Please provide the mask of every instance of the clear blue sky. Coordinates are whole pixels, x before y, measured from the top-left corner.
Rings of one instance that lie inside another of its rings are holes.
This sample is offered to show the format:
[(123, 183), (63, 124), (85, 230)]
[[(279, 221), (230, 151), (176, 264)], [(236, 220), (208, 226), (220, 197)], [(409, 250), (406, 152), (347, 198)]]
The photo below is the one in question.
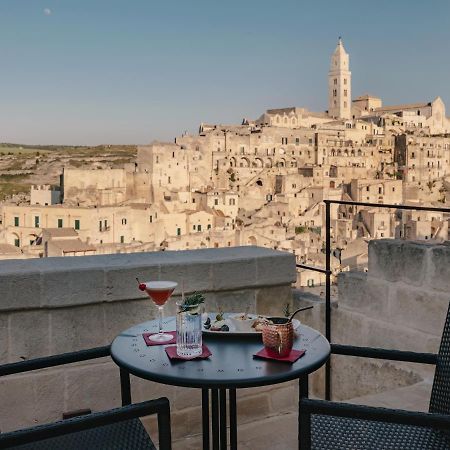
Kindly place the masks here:
[(0, 0), (0, 142), (86, 144), (109, 143), (144, 143), (156, 139), (171, 139), (185, 130), (195, 132), (200, 122), (238, 123), (244, 117), (256, 118), (268, 107), (304, 106), (314, 110), (325, 110), (327, 98), (327, 74), (330, 54), (334, 50), (338, 36), (342, 35), (350, 60), (353, 77), (353, 97), (368, 92), (382, 97), (385, 103), (429, 101), (439, 94), (450, 108), (450, 4), (448, 0), (425, 2), (401, 0), (360, 1), (244, 0)]

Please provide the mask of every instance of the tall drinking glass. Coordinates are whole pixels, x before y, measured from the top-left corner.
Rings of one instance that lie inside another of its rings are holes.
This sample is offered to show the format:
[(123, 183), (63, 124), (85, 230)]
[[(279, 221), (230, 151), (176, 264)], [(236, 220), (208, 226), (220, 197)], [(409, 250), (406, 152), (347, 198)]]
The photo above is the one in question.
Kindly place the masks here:
[(177, 282), (167, 281), (150, 281), (144, 283), (146, 292), (158, 308), (158, 315), (159, 333), (152, 335), (149, 339), (153, 341), (161, 343), (166, 342), (172, 340), (173, 336), (162, 331), (163, 309), (165, 304), (172, 294), (174, 290), (177, 286)]
[(193, 358), (202, 354), (202, 322), (201, 307), (200, 305), (188, 306), (182, 303), (177, 303), (177, 314), (176, 318), (177, 326), (177, 354), (182, 357), (189, 358)]

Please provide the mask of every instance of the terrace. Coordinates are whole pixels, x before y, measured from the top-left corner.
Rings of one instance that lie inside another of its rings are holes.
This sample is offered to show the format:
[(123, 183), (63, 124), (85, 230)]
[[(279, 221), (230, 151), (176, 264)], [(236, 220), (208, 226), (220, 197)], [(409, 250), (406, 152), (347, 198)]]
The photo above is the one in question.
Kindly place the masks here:
[[(244, 247), (187, 251), (5, 261), (0, 264), (0, 360), (2, 364), (108, 345), (120, 331), (155, 316), (155, 308), (145, 295), (136, 289), (135, 277), (184, 281), (186, 292), (200, 291), (206, 294), (208, 309), (240, 312), (248, 308), (261, 314), (281, 315), (288, 302), (291, 310), (311, 304), (316, 306), (302, 317), (303, 322), (325, 333), (333, 329), (333, 343), (431, 353), (437, 353), (448, 304), (450, 285), (450, 245), (392, 240), (376, 240), (369, 243), (369, 273), (347, 272), (338, 275), (338, 298), (324, 298), (297, 292), (293, 297), (292, 284), (296, 278), (295, 257), (288, 253), (253, 247)], [(120, 406), (119, 368), (107, 357), (95, 360), (4, 377), (0, 381), (0, 428), (3, 432), (55, 421), (80, 412), (101, 411)], [(309, 396), (323, 398), (330, 394), (333, 399), (361, 404), (426, 411), (431, 392), (433, 368), (426, 364), (356, 358), (342, 354), (332, 356), (329, 383), (325, 383), (325, 369), (320, 369), (311, 377)], [(297, 448), (298, 382), (289, 382), (272, 386), (237, 390), (238, 449), (277, 448)], [(150, 382), (131, 376), (131, 392), (134, 403), (164, 396), (170, 399), (173, 449), (201, 449), (201, 420), (200, 393), (194, 389), (178, 388)], [(157, 437), (155, 421), (145, 419), (144, 424), (150, 428), (152, 437)], [(167, 314), (174, 314), (174, 302), (166, 304)], [(327, 309), (331, 313), (329, 322), (324, 320)]]

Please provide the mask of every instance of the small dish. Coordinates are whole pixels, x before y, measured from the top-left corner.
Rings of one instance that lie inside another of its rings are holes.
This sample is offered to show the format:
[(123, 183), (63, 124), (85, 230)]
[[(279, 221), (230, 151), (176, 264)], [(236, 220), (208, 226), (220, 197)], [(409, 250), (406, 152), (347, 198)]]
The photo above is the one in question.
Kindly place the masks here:
[(241, 313), (237, 314), (229, 315), (228, 320), (233, 324), (236, 331), (247, 332), (254, 331), (252, 327), (257, 317), (256, 315)]

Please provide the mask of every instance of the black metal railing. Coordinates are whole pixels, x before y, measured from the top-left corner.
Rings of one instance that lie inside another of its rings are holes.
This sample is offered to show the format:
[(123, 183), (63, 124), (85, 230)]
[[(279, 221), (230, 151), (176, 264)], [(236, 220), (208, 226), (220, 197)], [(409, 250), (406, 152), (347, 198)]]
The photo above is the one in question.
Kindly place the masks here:
[[(331, 277), (332, 273), (331, 266), (331, 204), (354, 206), (359, 207), (381, 208), (401, 210), (411, 210), (420, 211), (450, 213), (450, 208), (430, 207), (422, 206), (391, 204), (371, 203), (341, 200), (324, 200), (325, 208), (325, 228), (326, 232), (325, 243), (325, 268), (321, 268), (302, 264), (296, 264), (297, 268), (308, 270), (325, 274), (325, 336), (333, 347), (332, 339), (331, 318)], [(332, 367), (331, 358), (326, 362), (325, 373), (325, 399), (330, 401), (332, 392), (331, 377)], [(383, 349), (378, 350), (383, 352)]]

